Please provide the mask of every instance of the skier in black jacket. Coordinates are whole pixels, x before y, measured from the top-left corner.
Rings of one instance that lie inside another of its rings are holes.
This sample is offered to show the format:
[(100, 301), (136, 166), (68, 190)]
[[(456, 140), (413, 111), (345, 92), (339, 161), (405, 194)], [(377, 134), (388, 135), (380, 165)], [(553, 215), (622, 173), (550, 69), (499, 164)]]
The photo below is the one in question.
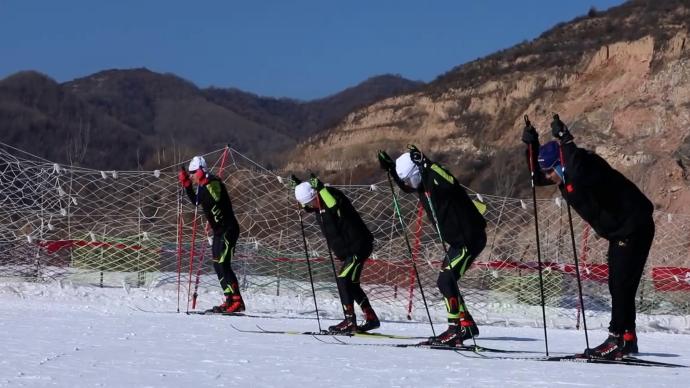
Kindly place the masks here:
[(381, 168), (388, 172), (402, 190), (408, 193), (417, 193), (431, 223), (437, 227), (443, 241), (449, 244), (448, 254), (444, 258), (438, 278), (437, 285), (445, 300), (449, 326), (447, 330), (435, 338), (431, 338), (429, 343), (456, 346), (462, 345), (463, 340), (479, 335), (478, 328), (460, 294), (457, 283), (486, 245), (486, 223), (476, 204), (471, 200), (465, 190), (448, 170), (426, 158), (415, 146), (408, 146), (409, 151), (404, 153), (394, 162), (385, 151), (379, 151), (378, 156)]
[[(233, 210), (231, 201), (224, 183), (217, 177), (206, 171), (207, 166), (203, 157), (195, 156), (191, 161), (188, 168), (189, 174), (181, 167), (178, 174), (178, 178), (191, 202), (196, 206), (201, 205), (206, 218), (213, 231), (212, 251), (213, 259), (213, 266), (218, 278), (226, 300), (220, 305), (213, 307), (212, 312), (231, 313), (245, 311), (245, 306), (239, 290), (237, 277), (231, 267), (231, 261), (239, 234), (239, 226)], [(195, 193), (192, 183), (197, 186)]]
[[(372, 252), (374, 238), (362, 219), (347, 197), (339, 189), (324, 186), (320, 180), (313, 175), (309, 182), (302, 182), (293, 175), (291, 179), (295, 189), (295, 196), (297, 200), (307, 212), (318, 212), (317, 219), (328, 246), (332, 251), (336, 258), (343, 263), (337, 278), (337, 284), (345, 316), (344, 320), (338, 324), (329, 327), (329, 331), (336, 333), (364, 332), (380, 327), (380, 322), (360, 284), (360, 278), (365, 262)], [(358, 327), (353, 301), (359, 305), (365, 316), (365, 322)]]
[(576, 146), (571, 133), (556, 114), (551, 124), (552, 134), (560, 142), (552, 141), (540, 146), (537, 132), (530, 124), (524, 128), (522, 139), (533, 150), (539, 150), (538, 156), (532, 151), (532, 166), (540, 166), (540, 171), (535, 171), (535, 185), (557, 184), (563, 196), (581, 217), (593, 228), (597, 235), (609, 241), (608, 255), (609, 277), (608, 282), (612, 300), (612, 310), (608, 337), (601, 345), (585, 351), (592, 356), (604, 358), (618, 358), (624, 355), (638, 352), (635, 324), (636, 313), (635, 296), (654, 236), (653, 204), (635, 185), (607, 163), (604, 159), (592, 152)]

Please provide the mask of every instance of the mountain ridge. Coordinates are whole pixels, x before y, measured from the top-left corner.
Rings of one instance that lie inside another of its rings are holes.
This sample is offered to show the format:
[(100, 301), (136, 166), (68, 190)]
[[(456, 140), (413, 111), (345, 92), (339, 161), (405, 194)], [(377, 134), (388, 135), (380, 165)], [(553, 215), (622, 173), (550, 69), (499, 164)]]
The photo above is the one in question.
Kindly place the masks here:
[[(133, 169), (138, 168), (152, 168), (171, 164), (209, 150), (221, 148), (227, 144), (270, 167), (279, 166), (284, 158), (284, 154), (305, 137), (317, 132), (338, 121), (351, 110), (400, 92), (419, 87), (421, 83), (393, 75), (377, 76), (325, 98), (305, 102), (294, 100), (262, 97), (235, 89), (199, 88), (191, 82), (170, 73), (157, 73), (144, 68), (131, 69), (109, 69), (62, 83), (36, 71), (19, 72), (0, 80), (0, 124), (3, 128), (4, 142), (52, 160), (97, 168)], [(109, 152), (112, 145), (118, 152)]]
[(330, 181), (345, 183), (354, 170), (362, 184), (382, 179), (375, 157), (377, 149), (385, 149), (395, 158), (409, 142), (416, 144), (434, 160), (442, 162), (454, 172), (460, 181), (476, 191), (500, 195), (528, 196), (529, 180), (524, 158), (524, 146), (519, 140), (525, 114), (529, 115), (545, 141), (550, 139), (549, 124), (553, 113), (558, 113), (571, 128), (578, 144), (599, 153), (641, 187), (660, 209), (690, 212), (690, 199), (687, 167), (690, 138), (686, 133), (690, 123), (690, 76), (690, 51), (687, 44), (690, 1), (658, 2), (635, 0), (616, 7), (559, 24), (535, 39), (455, 68), (413, 93), (391, 97), (351, 113), (334, 128), (320, 133), (301, 143), (289, 157), (287, 170), (315, 170)]

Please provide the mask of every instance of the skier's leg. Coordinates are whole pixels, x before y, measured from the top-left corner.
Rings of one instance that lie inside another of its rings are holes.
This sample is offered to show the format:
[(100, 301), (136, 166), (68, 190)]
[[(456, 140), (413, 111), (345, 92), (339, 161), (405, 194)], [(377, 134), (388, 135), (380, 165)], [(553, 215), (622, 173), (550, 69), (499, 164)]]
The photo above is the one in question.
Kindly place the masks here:
[(484, 238), (477, 241), (475, 245), (471, 249), (465, 246), (451, 246), (448, 252), (448, 257), (444, 260), (441, 272), (437, 282), (439, 289), (444, 296), (448, 315), (449, 328), (448, 331), (457, 330), (460, 334), (463, 340), (471, 338), (479, 335), (479, 330), (473, 318), (469, 312), (459, 290), (458, 282), (473, 262), (475, 257), (484, 248), (486, 240)]
[(218, 279), (225, 298), (224, 302), (221, 304), (212, 308), (213, 312), (221, 312), (226, 309), (230, 302), (227, 293), (226, 295), (227, 282), (224, 276), (222, 265), (220, 264), (219, 259), (223, 253), (224, 247), (224, 241), (223, 234), (214, 234), (211, 247), (212, 253), (212, 263), (213, 267)]
[(237, 234), (231, 236), (230, 232), (225, 232), (223, 239), (224, 249), (219, 261), (223, 271), (223, 275), (226, 282), (226, 287), (224, 290), (225, 295), (231, 299), (231, 302), (225, 312), (240, 312), (245, 310), (245, 307), (243, 299), (240, 293), (239, 283), (235, 273), (232, 269), (231, 264), (235, 249), (236, 243), (238, 238)]
[(592, 349), (591, 354), (597, 357), (608, 358), (615, 358), (625, 354), (637, 352), (637, 340), (635, 332), (635, 319), (636, 315), (635, 300), (636, 294), (653, 238), (654, 234), (654, 225), (651, 220), (647, 225), (639, 225), (638, 230), (627, 238), (610, 240), (607, 259), (609, 268), (608, 284), (611, 297), (611, 319), (609, 327), (609, 336), (603, 343)]
[(448, 257), (444, 259), (437, 281), (437, 285), (445, 300), (449, 322), (453, 322), (460, 318), (460, 313), (466, 312), (466, 307), (464, 302), (460, 295), (459, 288), (457, 282), (472, 262), (472, 257), (469, 253), (467, 247), (463, 246), (455, 247), (451, 246), (448, 251)]
[(345, 258), (339, 273), (336, 279), (345, 316), (344, 320), (338, 324), (329, 327), (329, 331), (336, 332), (352, 332), (356, 331), (356, 316), (354, 310), (354, 302), (353, 287), (351, 277), (353, 273), (361, 273), (361, 262), (357, 261), (357, 256), (353, 255)]
[(362, 288), (360, 280), (361, 276), (366, 260), (372, 251), (369, 250), (361, 255), (355, 256), (355, 261), (360, 264), (353, 267), (352, 272), (349, 276), (348, 286), (354, 300), (360, 307), (365, 316), (365, 323), (358, 327), (358, 331), (368, 331), (380, 327), (380, 322), (366, 294)]
[(244, 303), (240, 294), (237, 277), (231, 267), (231, 262), (238, 236), (229, 234), (229, 230), (224, 232), (214, 235), (212, 248), (213, 254), (213, 265), (217, 275), (226, 300), (223, 304), (213, 309), (223, 312), (238, 312), (244, 310)]

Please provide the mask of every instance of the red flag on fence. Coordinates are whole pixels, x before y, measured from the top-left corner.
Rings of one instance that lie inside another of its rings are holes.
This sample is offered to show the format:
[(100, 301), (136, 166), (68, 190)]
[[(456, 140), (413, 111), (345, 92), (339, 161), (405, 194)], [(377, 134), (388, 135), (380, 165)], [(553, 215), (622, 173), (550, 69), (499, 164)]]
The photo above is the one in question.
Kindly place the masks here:
[(656, 267), (652, 269), (652, 276), (654, 284), (656, 290), (661, 291), (690, 291), (690, 268), (674, 267)]

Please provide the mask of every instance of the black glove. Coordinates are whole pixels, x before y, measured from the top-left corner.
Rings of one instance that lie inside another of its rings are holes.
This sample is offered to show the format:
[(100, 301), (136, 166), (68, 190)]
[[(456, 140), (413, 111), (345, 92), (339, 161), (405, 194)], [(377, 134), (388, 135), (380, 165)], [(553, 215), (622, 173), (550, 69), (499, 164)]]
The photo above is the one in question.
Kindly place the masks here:
[(565, 124), (559, 118), (558, 114), (554, 114), (552, 124), (551, 122), (552, 135), (559, 140), (563, 144), (571, 142), (574, 139), (572, 135)]
[(395, 163), (392, 159), (385, 151), (381, 150), (379, 150), (377, 155), (381, 169), (388, 172), (394, 171), (395, 167)]
[(302, 181), (293, 174), (292, 174), (289, 179), (288, 182), (289, 187), (292, 189), (293, 189), (302, 182)]
[(424, 163), (425, 157), (417, 147), (413, 145), (408, 145), (408, 149), (412, 161), (415, 165), (420, 166)]
[(310, 176), (310, 180), (309, 181), (311, 186), (317, 191), (319, 191), (324, 188), (324, 185), (315, 174), (312, 173)]
[(526, 144), (530, 145), (539, 143), (539, 138), (538, 134), (536, 130), (531, 123), (526, 114), (524, 117), (525, 122), (525, 126), (523, 130), (522, 137), (522, 141)]

